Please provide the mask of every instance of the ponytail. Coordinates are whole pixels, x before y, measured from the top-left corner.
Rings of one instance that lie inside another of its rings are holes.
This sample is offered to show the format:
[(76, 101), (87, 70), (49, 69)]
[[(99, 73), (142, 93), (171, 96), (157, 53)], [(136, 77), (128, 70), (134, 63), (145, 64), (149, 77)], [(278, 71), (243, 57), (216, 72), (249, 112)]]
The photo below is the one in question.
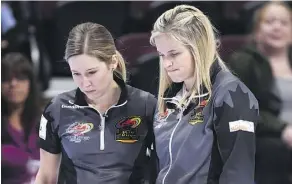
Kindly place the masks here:
[(116, 69), (115, 71), (120, 74), (121, 77), (122, 75), (122, 78), (125, 82), (126, 80), (126, 69), (125, 62), (122, 56), (119, 51), (116, 50), (116, 55), (118, 64)]

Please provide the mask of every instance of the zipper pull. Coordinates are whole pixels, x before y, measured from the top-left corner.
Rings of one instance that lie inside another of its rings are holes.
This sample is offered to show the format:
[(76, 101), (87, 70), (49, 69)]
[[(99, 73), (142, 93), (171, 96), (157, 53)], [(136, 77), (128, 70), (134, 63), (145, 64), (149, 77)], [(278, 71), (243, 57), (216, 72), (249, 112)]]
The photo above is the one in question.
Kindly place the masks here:
[(108, 118), (108, 115), (104, 113), (103, 116), (104, 118)]

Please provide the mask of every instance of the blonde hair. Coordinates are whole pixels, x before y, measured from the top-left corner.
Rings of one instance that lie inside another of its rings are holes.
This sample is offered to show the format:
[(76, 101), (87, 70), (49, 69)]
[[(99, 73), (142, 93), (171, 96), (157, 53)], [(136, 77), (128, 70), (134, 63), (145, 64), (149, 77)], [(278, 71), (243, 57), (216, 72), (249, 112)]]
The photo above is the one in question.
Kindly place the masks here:
[(76, 26), (70, 31), (68, 39), (66, 46), (65, 54), (65, 58), (66, 62), (70, 57), (77, 55), (84, 54), (95, 57), (101, 61), (108, 64), (112, 63), (114, 59), (118, 62), (118, 66), (115, 70), (115, 72), (119, 73), (123, 80), (126, 81), (126, 71), (125, 62), (121, 54), (117, 50), (112, 36), (108, 30), (103, 26), (99, 24), (95, 23), (87, 22), (88, 23), (83, 23)]
[(266, 3), (256, 11), (253, 17), (253, 21), (252, 32), (255, 33), (259, 28), (263, 20), (267, 10), (270, 6), (276, 5), (284, 7), (289, 13), (290, 11), (290, 17), (292, 22), (292, 11), (288, 4), (282, 1), (278, 1), (278, 0), (276, 1), (271, 1)]
[[(215, 35), (216, 29), (212, 25), (207, 16), (203, 14), (200, 10), (192, 6), (186, 5), (180, 5), (167, 11), (160, 16), (156, 21), (153, 28), (150, 43), (155, 47), (155, 37), (162, 33), (166, 33), (187, 47), (193, 57), (195, 82), (189, 93), (184, 96), (180, 105), (188, 105), (193, 100), (199, 97), (199, 102), (204, 86), (210, 95), (211, 96), (211, 85), (210, 69), (213, 63), (218, 60), (219, 64), (223, 69), (227, 69), (217, 52), (218, 42)], [(160, 76), (158, 98), (158, 109), (162, 114), (165, 110), (165, 103), (163, 96), (167, 88), (171, 86), (172, 82), (165, 70), (161, 65), (160, 68)]]

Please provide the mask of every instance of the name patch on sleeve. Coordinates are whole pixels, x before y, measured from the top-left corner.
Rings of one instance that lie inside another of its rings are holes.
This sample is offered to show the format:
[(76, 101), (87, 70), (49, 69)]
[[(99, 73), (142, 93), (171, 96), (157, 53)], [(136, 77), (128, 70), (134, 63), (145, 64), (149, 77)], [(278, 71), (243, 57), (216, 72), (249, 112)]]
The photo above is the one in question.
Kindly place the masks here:
[(253, 122), (242, 120), (239, 120), (235, 121), (229, 122), (229, 126), (230, 132), (243, 131), (250, 132), (254, 133), (255, 131), (255, 127)]

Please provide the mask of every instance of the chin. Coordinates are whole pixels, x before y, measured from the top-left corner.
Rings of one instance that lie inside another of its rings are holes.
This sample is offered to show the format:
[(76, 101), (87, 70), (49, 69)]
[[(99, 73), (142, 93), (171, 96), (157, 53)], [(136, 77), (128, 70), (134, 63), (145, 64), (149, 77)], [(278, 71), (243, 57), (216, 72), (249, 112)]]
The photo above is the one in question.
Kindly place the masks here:
[(268, 43), (269, 47), (276, 49), (280, 49), (284, 48), (288, 46), (288, 44), (280, 42), (274, 41), (270, 43)]
[(86, 95), (89, 99), (93, 99), (97, 98), (98, 95), (94, 94), (86, 94)]
[(171, 81), (175, 83), (180, 83), (184, 81), (184, 80), (180, 78), (176, 78), (172, 77), (174, 78), (170, 77)]

